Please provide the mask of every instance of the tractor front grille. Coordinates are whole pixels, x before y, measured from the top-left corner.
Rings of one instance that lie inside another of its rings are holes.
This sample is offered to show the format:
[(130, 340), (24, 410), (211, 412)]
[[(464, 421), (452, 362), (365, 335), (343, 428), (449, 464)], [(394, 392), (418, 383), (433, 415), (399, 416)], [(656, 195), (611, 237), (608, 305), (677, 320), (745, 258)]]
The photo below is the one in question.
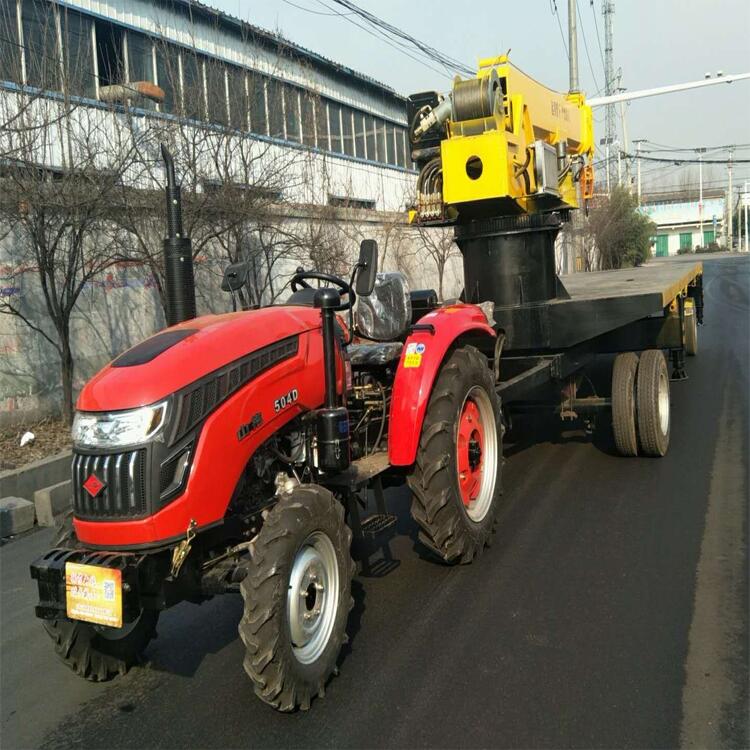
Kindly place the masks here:
[[(94, 520), (135, 518), (148, 515), (146, 484), (146, 449), (139, 449), (116, 454), (96, 455), (74, 454), (72, 468), (74, 514), (77, 518)], [(103, 485), (94, 497), (84, 486), (92, 475)]]

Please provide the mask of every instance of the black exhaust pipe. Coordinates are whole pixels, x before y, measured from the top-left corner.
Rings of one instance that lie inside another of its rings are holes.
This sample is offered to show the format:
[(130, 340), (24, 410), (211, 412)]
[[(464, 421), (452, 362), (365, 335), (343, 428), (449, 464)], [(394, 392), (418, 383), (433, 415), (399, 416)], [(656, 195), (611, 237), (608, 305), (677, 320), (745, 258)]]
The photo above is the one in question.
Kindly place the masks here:
[(340, 405), (337, 393), (336, 368), (335, 311), (340, 304), (340, 293), (334, 289), (324, 288), (317, 291), (314, 297), (314, 307), (321, 309), (324, 375), (325, 383), (325, 406), (317, 411), (316, 423), (318, 467), (327, 473), (337, 473), (346, 469), (350, 463), (350, 442), (348, 409)]
[(163, 242), (165, 269), (165, 289), (167, 305), (167, 325), (171, 326), (196, 317), (195, 283), (192, 256), (192, 246), (190, 238), (183, 236), (183, 230), (181, 208), (181, 190), (176, 181), (173, 159), (171, 154), (165, 145), (161, 143), (161, 151), (167, 174), (166, 200), (167, 204), (167, 236)]

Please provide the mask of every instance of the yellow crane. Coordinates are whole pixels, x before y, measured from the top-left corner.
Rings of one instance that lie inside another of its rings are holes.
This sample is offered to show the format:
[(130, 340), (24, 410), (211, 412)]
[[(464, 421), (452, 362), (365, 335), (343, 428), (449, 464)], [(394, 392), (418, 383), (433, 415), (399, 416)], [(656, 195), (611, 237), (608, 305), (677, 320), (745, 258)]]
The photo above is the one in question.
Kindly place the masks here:
[(459, 223), (466, 219), (540, 213), (575, 208), (590, 195), (593, 183), (591, 160), (594, 148), (592, 112), (582, 93), (559, 93), (544, 86), (511, 64), (507, 55), (480, 60), (476, 78), (456, 79), (451, 90), (445, 97), (430, 91), (410, 97), (410, 135), (413, 157), (420, 171), (417, 187), (417, 201), (410, 215), (411, 222), (432, 224)]

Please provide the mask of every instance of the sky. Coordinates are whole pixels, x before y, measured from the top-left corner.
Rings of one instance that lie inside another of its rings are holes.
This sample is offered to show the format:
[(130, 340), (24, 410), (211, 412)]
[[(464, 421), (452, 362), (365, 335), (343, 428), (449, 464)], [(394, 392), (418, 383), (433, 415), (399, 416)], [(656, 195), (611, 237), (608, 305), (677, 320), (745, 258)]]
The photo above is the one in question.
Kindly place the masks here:
[[(511, 51), (510, 61), (541, 82), (562, 92), (568, 88), (567, 27), (567, 0), (450, 0), (356, 0), (358, 5), (473, 69), (478, 59)], [(622, 70), (622, 87), (633, 90), (702, 79), (707, 72), (750, 73), (750, 2), (746, 0), (614, 0), (614, 67)], [(354, 24), (344, 9), (329, 0), (206, 0), (211, 5), (258, 26), (281, 32), (286, 38), (385, 83), (403, 95), (424, 90), (448, 91), (452, 77), (414, 60)], [(734, 158), (750, 160), (750, 80), (630, 102), (626, 109), (628, 137), (671, 147), (714, 147), (745, 144), (745, 149), (736, 148)], [(577, 0), (580, 87), (591, 97), (604, 86), (602, 0)], [(698, 168), (642, 163), (643, 188), (661, 189), (698, 181)], [(703, 168), (706, 187), (726, 185), (727, 169), (723, 164)], [(734, 166), (734, 185), (750, 177), (750, 164)], [(594, 110), (597, 142), (604, 134), (604, 110)], [(704, 158), (727, 159), (727, 151), (716, 151)]]

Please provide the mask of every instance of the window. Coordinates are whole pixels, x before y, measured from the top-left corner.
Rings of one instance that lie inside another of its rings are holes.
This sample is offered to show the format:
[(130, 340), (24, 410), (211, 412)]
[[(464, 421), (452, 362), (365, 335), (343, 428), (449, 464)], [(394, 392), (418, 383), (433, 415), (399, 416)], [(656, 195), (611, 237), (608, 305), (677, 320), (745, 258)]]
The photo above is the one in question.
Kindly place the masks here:
[(151, 39), (143, 35), (128, 30), (127, 34), (128, 68), (129, 82), (148, 81), (153, 82), (154, 76), (153, 72), (152, 45)]
[(305, 145), (313, 147), (316, 145), (316, 133), (315, 104), (314, 95), (308, 91), (303, 91), (301, 94), (301, 117), (302, 141)]
[(182, 65), (182, 113), (187, 117), (193, 119), (204, 119), (204, 107), (202, 63), (194, 53), (189, 51), (183, 51), (181, 55)]
[(122, 30), (112, 24), (97, 20), (94, 25), (95, 29), (97, 67), (100, 87), (123, 83), (125, 79), (124, 68), (124, 35)]
[(299, 115), (299, 90), (285, 85), (284, 90), (286, 134), (287, 140), (301, 143)]
[[(144, 81), (153, 82), (155, 78), (153, 68), (153, 46), (150, 38), (128, 30), (127, 39), (128, 79), (130, 83), (134, 83)], [(133, 104), (139, 107), (151, 109), (155, 108), (155, 101), (142, 97), (138, 97), (133, 100)]]
[(406, 132), (403, 128), (397, 127), (395, 132), (396, 140), (397, 161), (399, 166), (406, 168), (407, 166), (406, 143)]
[(205, 67), (206, 89), (206, 108), (209, 122), (225, 126), (229, 123), (228, 116), (226, 91), (225, 68), (223, 64), (214, 60), (206, 60), (204, 63)]
[(23, 40), (26, 65), (26, 83), (43, 89), (60, 90), (60, 63), (55, 8), (52, 4), (31, 0), (23, 0), (22, 11)]
[(369, 115), (364, 115), (365, 125), (367, 158), (372, 161), (377, 161), (378, 156), (377, 149), (377, 142), (375, 128), (375, 121), (373, 117)]
[(395, 137), (394, 126), (390, 123), (386, 123), (386, 141), (387, 163), (391, 165), (397, 165), (395, 146)]
[(385, 143), (385, 124), (383, 121), (376, 119), (375, 122), (377, 146), (378, 158), (377, 160), (385, 164), (387, 160), (387, 153)]
[(61, 24), (65, 70), (65, 82), (67, 90), (73, 95), (95, 98), (96, 92), (93, 59), (92, 28), (93, 24), (91, 20), (77, 13), (61, 8)]
[(155, 45), (157, 83), (164, 92), (164, 99), (160, 106), (160, 111), (173, 113), (179, 100), (180, 84), (179, 59), (179, 50), (175, 47), (162, 41), (157, 41)]
[(17, 44), (18, 36), (18, 30), (15, 0), (1, 0), (0, 5), (0, 51), (0, 79), (17, 83), (21, 83), (21, 47)]
[(330, 148), (328, 129), (328, 119), (327, 104), (323, 99), (319, 98), (315, 101), (317, 136), (317, 145), (319, 149), (329, 150)]
[(284, 124), (284, 118), (282, 92), (282, 85), (278, 80), (272, 79), (267, 80), (267, 96), (269, 131), (269, 135), (274, 138), (285, 139)]
[(241, 130), (248, 130), (248, 103), (246, 89), (246, 76), (244, 70), (232, 66), (227, 69), (229, 116), (229, 123), (231, 127)]
[(365, 120), (366, 116), (362, 113), (354, 111), (354, 127), (355, 149), (355, 156), (362, 158), (366, 158)]
[(265, 92), (265, 80), (263, 76), (252, 72), (248, 74), (247, 80), (250, 109), (250, 127), (251, 131), (257, 134), (264, 135), (268, 135), (268, 128)]
[(350, 156), (355, 156), (355, 149), (353, 125), (353, 112), (347, 107), (342, 107), (342, 129), (344, 153)]
[(344, 208), (349, 208), (375, 210), (376, 205), (375, 200), (364, 199), (360, 199), (348, 197), (336, 196), (329, 193), (328, 200), (329, 205)]
[(341, 105), (332, 102), (328, 102), (328, 114), (330, 141), (330, 150), (338, 153), (342, 153), (341, 124)]

